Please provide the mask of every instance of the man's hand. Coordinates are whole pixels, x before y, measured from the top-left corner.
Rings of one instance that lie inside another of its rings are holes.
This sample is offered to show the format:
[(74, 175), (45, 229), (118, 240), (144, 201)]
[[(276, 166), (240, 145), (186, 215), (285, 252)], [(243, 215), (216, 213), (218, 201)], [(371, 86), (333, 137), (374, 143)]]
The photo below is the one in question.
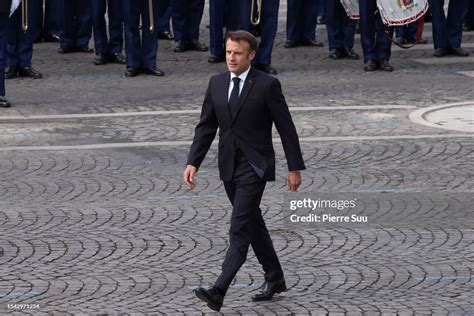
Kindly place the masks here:
[(302, 182), (301, 180), (301, 176), (300, 172), (289, 172), (288, 175), (288, 190), (293, 192), (297, 191)]
[(197, 172), (197, 168), (195, 166), (191, 165), (187, 165), (187, 166), (184, 172), (183, 173), (183, 179), (186, 185), (192, 190), (193, 190), (196, 184), (195, 185), (194, 177)]

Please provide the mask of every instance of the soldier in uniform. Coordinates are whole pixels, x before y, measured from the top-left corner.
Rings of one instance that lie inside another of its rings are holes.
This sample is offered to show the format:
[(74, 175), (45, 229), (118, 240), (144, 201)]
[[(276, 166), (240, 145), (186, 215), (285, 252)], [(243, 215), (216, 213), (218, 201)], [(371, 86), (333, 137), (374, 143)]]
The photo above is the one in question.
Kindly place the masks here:
[[(94, 61), (94, 65), (103, 65), (108, 62), (120, 64), (126, 64), (125, 58), (122, 54), (123, 46), (123, 4), (121, 0), (92, 0), (92, 16), (96, 57)], [(109, 32), (110, 37), (108, 41), (107, 34), (105, 15), (106, 11), (108, 12)]]
[(316, 29), (318, 17), (318, 1), (310, 0), (288, 0), (287, 19), (287, 39), (284, 48), (292, 48), (299, 45), (303, 46), (322, 47), (323, 43), (316, 41)]
[(385, 28), (381, 16), (377, 11), (376, 0), (360, 0), (359, 4), (360, 12), (360, 25), (361, 37), (364, 59), (364, 71), (374, 71), (378, 69), (385, 71), (393, 71), (393, 67), (390, 65), (389, 60), (391, 56), (391, 42), (389, 38), (385, 33)]
[(174, 35), (176, 46), (173, 52), (183, 52), (189, 50), (199, 51), (203, 52), (208, 50), (208, 47), (203, 44), (199, 41), (199, 29), (204, 9), (204, 0), (171, 0), (172, 16), (172, 20)]
[(7, 42), (7, 28), (11, 6), (11, 0), (4, 1), (0, 1), (0, 107), (10, 107), (11, 103), (5, 98), (5, 80), (4, 76), (5, 72), (6, 52)]
[(449, 1), (447, 18), (444, 11), (444, 0), (431, 0), (430, 3), (433, 21), (432, 23), (433, 27), (433, 38), (435, 51), (433, 55), (436, 57), (443, 57), (447, 55), (454, 55), (464, 57), (470, 55), (461, 48), (462, 36), (462, 24), (463, 18), (468, 10), (469, 0), (456, 0)]
[[(276, 75), (277, 73), (276, 69), (271, 64), (271, 57), (278, 24), (278, 15), (280, 0), (264, 0), (262, 3), (261, 19), (259, 24), (261, 40), (258, 49), (257, 54), (252, 63), (255, 68), (266, 73)], [(241, 23), (240, 28), (247, 31), (251, 32), (251, 24), (250, 20), (252, 0), (242, 0), (240, 10)]]
[(94, 51), (89, 48), (88, 44), (92, 35), (91, 0), (58, 0), (59, 23), (60, 27), (60, 46), (59, 53), (62, 54), (77, 52), (91, 53)]
[(171, 11), (170, 0), (162, 0), (162, 3), (163, 9), (159, 16), (158, 27), (158, 39), (169, 40), (173, 40), (174, 38), (171, 32), (170, 24), (171, 18)]
[[(146, 0), (124, 0), (125, 43), (126, 45), (126, 63), (127, 69), (124, 76), (131, 77), (135, 77), (141, 73), (149, 75), (160, 76), (164, 76), (165, 73), (157, 67), (156, 62), (158, 46), (158, 33), (157, 24), (159, 15), (164, 9), (161, 5), (161, 0), (151, 0), (152, 8), (149, 7), (150, 1)], [(142, 32), (140, 32), (140, 17), (142, 22)]]
[(208, 63), (217, 63), (225, 61), (224, 28), (228, 31), (232, 31), (237, 30), (240, 19), (238, 14), (239, 2), (241, 0), (210, 0), (209, 4), (210, 22), (210, 51), (211, 55), (208, 59)]
[(353, 51), (356, 21), (352, 21), (347, 15), (345, 10), (340, 1), (326, 0), (326, 24), (329, 46), (329, 58), (334, 59), (348, 58), (349, 59), (359, 59), (359, 55)]
[(11, 79), (21, 76), (36, 79), (42, 79), (42, 74), (31, 67), (33, 52), (33, 42), (39, 35), (41, 31), (39, 27), (38, 19), (42, 10), (42, 0), (27, 0), (27, 25), (22, 25), (22, 11), (23, 1), (10, 18), (7, 28), (7, 43), (7, 55), (6, 62), (7, 68), (5, 74), (5, 79)]

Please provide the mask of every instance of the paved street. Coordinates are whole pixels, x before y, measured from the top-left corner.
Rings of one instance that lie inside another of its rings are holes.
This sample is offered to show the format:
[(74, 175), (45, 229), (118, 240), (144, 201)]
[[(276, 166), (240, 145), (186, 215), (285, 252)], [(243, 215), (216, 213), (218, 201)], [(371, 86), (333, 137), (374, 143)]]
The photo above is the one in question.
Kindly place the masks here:
[[(224, 64), (209, 65), (206, 52), (173, 53), (173, 42), (159, 41), (158, 66), (166, 72), (166, 77), (125, 78), (123, 65), (93, 66), (93, 54), (57, 54), (57, 43), (36, 44), (33, 65), (46, 76), (43, 80), (19, 79), (7, 80), (7, 96), (14, 106), (0, 111), (0, 314), (62, 315), (185, 314), (198, 315), (213, 312), (193, 295), (193, 288), (215, 282), (227, 245), (231, 208), (217, 175), (217, 146), (213, 145), (198, 175), (196, 191), (189, 191), (182, 183), (181, 174), (210, 76), (226, 69)], [(326, 47), (284, 49), (286, 4), (282, 3), (273, 60), (300, 137), (307, 170), (303, 172), (302, 193), (329, 192), (370, 193), (381, 200), (386, 193), (421, 197), (402, 204), (406, 223), (397, 225), (391, 219), (395, 208), (388, 208), (384, 222), (342, 227), (330, 225), (291, 227), (284, 221), (287, 166), (277, 132), (274, 136), (277, 159), (277, 181), (267, 185), (261, 207), (284, 270), (289, 291), (277, 296), (273, 302), (253, 303), (250, 298), (263, 282), (263, 272), (252, 251), (227, 294), (221, 311), (225, 314), (313, 315), (474, 315), (474, 214), (472, 210), (474, 138), (474, 32), (465, 33), (463, 46), (472, 56), (434, 58), (430, 23), (424, 32), (430, 43), (407, 50), (392, 48), (393, 72), (364, 73), (362, 61), (329, 60), (325, 26), (318, 27), (318, 39), (326, 43)], [(202, 40), (209, 43), (207, 13), (203, 21)], [(451, 209), (458, 201), (468, 206), (457, 213)], [(358, 34), (355, 50), (362, 55)], [(443, 221), (434, 219), (442, 213)]]

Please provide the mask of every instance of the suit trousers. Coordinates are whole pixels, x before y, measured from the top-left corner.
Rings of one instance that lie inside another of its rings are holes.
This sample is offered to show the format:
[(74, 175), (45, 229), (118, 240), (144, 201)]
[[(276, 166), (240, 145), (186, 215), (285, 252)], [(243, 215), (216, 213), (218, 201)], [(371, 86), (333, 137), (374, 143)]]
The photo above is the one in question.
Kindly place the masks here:
[(7, 29), (7, 36), (8, 40), (7, 49), (7, 58), (6, 65), (9, 66), (30, 67), (33, 53), (33, 41), (39, 36), (41, 29), (39, 26), (38, 19), (42, 10), (42, 0), (30, 0), (28, 7), (28, 30), (25, 34), (22, 29), (21, 19), (22, 5), (14, 12), (9, 21)]
[(355, 23), (348, 17), (342, 4), (338, 1), (330, 0), (326, 0), (326, 25), (328, 36), (329, 50), (344, 48), (353, 48), (354, 44), (355, 28)]
[(288, 0), (287, 19), (287, 40), (293, 41), (312, 40), (316, 39), (316, 31), (318, 12), (318, 2), (311, 0)]
[[(123, 38), (124, 34), (123, 19), (124, 21), (123, 12), (123, 1), (119, 0), (92, 0), (92, 17), (94, 34), (95, 52), (98, 55), (108, 55), (116, 53), (121, 53), (123, 48)], [(109, 32), (109, 41), (107, 38), (107, 25), (105, 17), (106, 11), (108, 12)]]
[(67, 48), (81, 46), (87, 46), (92, 35), (91, 0), (61, 0), (58, 2), (59, 20), (60, 29), (61, 34), (60, 35), (61, 39), (60, 44), (61, 48)]
[(462, 38), (462, 21), (468, 9), (469, 4), (469, 0), (453, 0), (449, 1), (447, 18), (445, 15), (444, 8), (444, 0), (432, 0), (429, 2), (433, 18), (433, 36), (434, 48), (457, 48), (461, 46)]
[(360, 19), (361, 39), (364, 57), (364, 62), (371, 60), (389, 60), (391, 56), (391, 42), (388, 38), (392, 35), (387, 36), (385, 33), (385, 27), (379, 13), (375, 13), (377, 9), (376, 4), (376, 0), (360, 0), (359, 4), (360, 8)]
[(265, 280), (271, 282), (283, 278), (283, 272), (268, 231), (265, 224), (260, 207), (259, 207), (266, 183), (258, 177), (246, 158), (239, 150), (235, 158), (235, 168), (233, 178), (230, 182), (224, 182), (224, 186), (228, 197), (233, 207), (229, 237), (230, 237), (229, 244), (222, 266), (222, 272), (214, 285), (225, 293), (238, 271), (245, 261), (247, 256), (249, 245), (251, 245), (265, 273)]

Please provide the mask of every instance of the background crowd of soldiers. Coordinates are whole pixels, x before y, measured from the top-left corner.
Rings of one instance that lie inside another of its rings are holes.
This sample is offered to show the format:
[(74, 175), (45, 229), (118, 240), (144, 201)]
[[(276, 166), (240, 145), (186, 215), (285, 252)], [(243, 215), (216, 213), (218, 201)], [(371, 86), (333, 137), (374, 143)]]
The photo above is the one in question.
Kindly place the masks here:
[[(175, 41), (174, 52), (197, 51), (205, 52), (210, 50), (209, 63), (225, 62), (224, 36), (226, 31), (240, 29), (249, 31), (261, 37), (259, 49), (253, 64), (255, 68), (270, 74), (278, 74), (271, 64), (272, 50), (277, 31), (280, 0), (209, 0), (210, 30), (209, 48), (199, 38), (205, 0), (22, 0), (19, 7), (11, 16), (6, 7), (10, 7), (12, 0), (0, 0), (0, 108), (12, 105), (5, 98), (4, 80), (19, 77), (42, 79), (42, 74), (31, 66), (34, 42), (59, 42), (59, 54), (95, 52), (94, 64), (99, 66), (107, 63), (126, 64), (125, 76), (134, 77), (141, 74), (163, 76), (164, 72), (156, 66), (158, 39)], [(389, 63), (392, 41), (377, 11), (376, 0), (360, 0), (360, 21), (350, 20), (339, 0), (287, 0), (287, 38), (284, 47), (289, 49), (297, 46), (320, 47), (325, 45), (315, 39), (317, 23), (326, 23), (330, 59), (360, 59), (353, 49), (357, 23), (360, 31), (365, 71), (392, 71), (393, 67)], [(430, 15), (433, 25), (434, 56), (441, 57), (448, 55), (469, 56), (461, 47), (463, 24), (465, 30), (472, 30), (474, 26), (474, 0), (450, 0), (446, 17), (444, 10), (444, 0), (430, 0)], [(396, 41), (402, 43), (412, 43), (416, 40), (417, 22), (396, 28)], [(94, 50), (88, 46), (93, 34)], [(125, 42), (125, 56), (122, 54)]]

